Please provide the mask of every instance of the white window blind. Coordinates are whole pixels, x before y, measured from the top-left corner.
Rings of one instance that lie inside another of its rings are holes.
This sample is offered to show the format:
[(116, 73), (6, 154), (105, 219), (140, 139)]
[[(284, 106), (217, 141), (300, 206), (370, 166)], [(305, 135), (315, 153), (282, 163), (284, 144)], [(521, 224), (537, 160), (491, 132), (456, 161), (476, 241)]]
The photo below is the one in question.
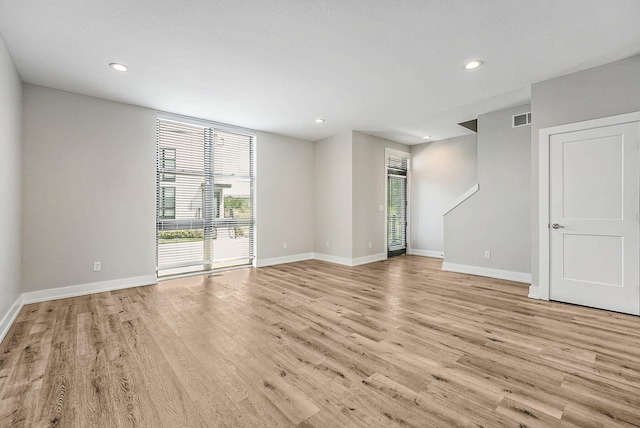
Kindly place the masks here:
[(388, 251), (391, 252), (406, 250), (407, 239), (407, 188), (408, 158), (392, 153), (387, 153), (386, 157), (387, 175), (387, 217)]
[(157, 265), (159, 276), (199, 271), (250, 264), (253, 258), (254, 224), (254, 165), (253, 160), (254, 136), (206, 126), (159, 118), (157, 124)]

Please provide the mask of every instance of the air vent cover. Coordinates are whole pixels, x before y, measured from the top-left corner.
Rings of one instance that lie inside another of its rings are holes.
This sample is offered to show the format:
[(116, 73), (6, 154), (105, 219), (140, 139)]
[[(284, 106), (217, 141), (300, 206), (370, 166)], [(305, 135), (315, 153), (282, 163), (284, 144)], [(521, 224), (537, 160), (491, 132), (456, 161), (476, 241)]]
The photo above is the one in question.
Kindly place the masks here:
[(524, 113), (512, 116), (512, 127), (517, 127), (529, 125), (531, 124), (531, 112), (526, 112), (528, 113)]

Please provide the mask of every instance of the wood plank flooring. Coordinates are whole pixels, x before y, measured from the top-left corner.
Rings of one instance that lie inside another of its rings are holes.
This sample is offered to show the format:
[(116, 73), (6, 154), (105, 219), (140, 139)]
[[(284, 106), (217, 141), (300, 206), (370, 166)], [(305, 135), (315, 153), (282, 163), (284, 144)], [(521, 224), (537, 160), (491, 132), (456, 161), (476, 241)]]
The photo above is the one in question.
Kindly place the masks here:
[(462, 426), (485, 427), (640, 427), (640, 317), (526, 298), (528, 288), (522, 284), (440, 271), (440, 260), (403, 255), (386, 261), (352, 268), (316, 261), (310, 261), (167, 281), (160, 284), (24, 306), (0, 348), (0, 427), (441, 427)]

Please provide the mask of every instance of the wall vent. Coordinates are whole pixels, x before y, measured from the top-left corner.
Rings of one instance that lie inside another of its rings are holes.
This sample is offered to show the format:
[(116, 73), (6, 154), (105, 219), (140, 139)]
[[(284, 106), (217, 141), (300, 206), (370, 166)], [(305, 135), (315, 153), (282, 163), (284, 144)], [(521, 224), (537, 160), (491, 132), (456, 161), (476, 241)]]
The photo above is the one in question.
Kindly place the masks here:
[(471, 120), (459, 123), (457, 124), (468, 129), (472, 131), (477, 133), (477, 119), (472, 119), (474, 120)]
[(524, 113), (512, 116), (512, 127), (517, 127), (529, 125), (531, 124), (531, 112), (526, 112), (528, 113)]

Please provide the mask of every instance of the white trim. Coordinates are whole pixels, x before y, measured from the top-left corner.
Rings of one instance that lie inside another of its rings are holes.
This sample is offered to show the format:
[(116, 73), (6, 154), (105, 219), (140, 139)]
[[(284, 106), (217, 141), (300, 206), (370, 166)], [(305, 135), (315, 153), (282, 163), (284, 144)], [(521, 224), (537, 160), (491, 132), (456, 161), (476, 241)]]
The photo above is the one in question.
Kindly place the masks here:
[(295, 255), (259, 260), (256, 267), (264, 267), (286, 263), (290, 263), (313, 259), (352, 267), (384, 260), (387, 260), (387, 253), (382, 253), (364, 256), (356, 258), (348, 258), (319, 253), (304, 253)]
[(157, 284), (157, 279), (156, 275), (149, 275), (145, 276), (133, 277), (106, 281), (69, 286), (23, 293), (21, 296), (24, 304), (34, 303), (78, 296), (116, 290), (148, 285)]
[(527, 273), (495, 269), (482, 267), (444, 262), (441, 270), (454, 272), (474, 275), (495, 278), (531, 284), (531, 274)]
[(314, 259), (314, 253), (304, 253), (298, 254), (278, 257), (266, 259), (257, 259), (254, 267), (263, 267), (281, 264), (297, 262), (307, 260)]
[(528, 297), (534, 299), (540, 299), (539, 292), (539, 288), (532, 285), (532, 286), (529, 287), (529, 292)]
[(443, 216), (447, 214), (474, 194), (479, 191), (479, 183), (477, 183), (453, 201), (445, 211), (444, 210)]
[(327, 262), (334, 263), (347, 266), (352, 266), (352, 259), (320, 253), (314, 253), (313, 256), (314, 259)]
[(314, 253), (313, 256), (314, 259), (318, 260), (352, 267), (375, 262), (382, 261), (387, 259), (387, 253), (382, 253), (376, 254), (355, 258), (347, 258), (330, 255), (326, 254), (318, 253)]
[(0, 343), (3, 341), (10, 328), (14, 322), (21, 310), (24, 305), (23, 296), (19, 295), (15, 302), (13, 304), (0, 322)]
[(640, 112), (634, 112), (579, 122), (539, 129), (539, 162), (538, 167), (539, 193), (538, 197), (539, 205), (538, 237), (539, 241), (538, 268), (538, 284), (530, 286), (530, 294), (535, 296), (535, 288), (537, 288), (539, 298), (543, 300), (549, 300), (550, 290), (550, 241), (549, 237), (550, 189), (549, 174), (550, 150), (549, 143), (551, 135), (634, 122), (640, 121)]
[(351, 263), (350, 266), (357, 266), (375, 262), (382, 261), (387, 259), (387, 254), (385, 253), (378, 253), (380, 254), (376, 254), (355, 258), (351, 259)]
[(429, 257), (438, 258), (443, 259), (443, 252), (437, 251), (427, 250), (413, 249), (409, 249), (407, 253), (407, 254), (411, 255)]

